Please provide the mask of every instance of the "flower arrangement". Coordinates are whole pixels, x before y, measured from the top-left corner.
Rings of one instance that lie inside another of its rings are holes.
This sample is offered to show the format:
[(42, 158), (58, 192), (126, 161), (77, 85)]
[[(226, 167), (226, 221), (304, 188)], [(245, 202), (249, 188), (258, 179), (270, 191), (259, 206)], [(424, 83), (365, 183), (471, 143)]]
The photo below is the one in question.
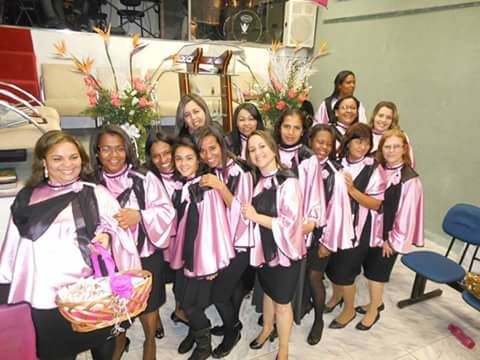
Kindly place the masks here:
[(93, 59), (87, 57), (81, 60), (76, 56), (67, 52), (65, 41), (61, 41), (55, 44), (56, 55), (72, 61), (77, 71), (85, 75), (84, 80), (88, 90), (86, 94), (90, 106), (85, 110), (84, 114), (101, 119), (103, 123), (107, 123), (120, 125), (134, 141), (137, 147), (140, 158), (144, 158), (144, 145), (149, 128), (154, 120), (158, 119), (153, 91), (162, 73), (161, 67), (165, 61), (173, 58), (173, 56), (166, 57), (155, 70), (152, 75), (141, 78), (133, 76), (133, 57), (148, 45), (140, 43), (140, 34), (135, 34), (132, 38), (132, 49), (129, 55), (129, 82), (125, 88), (121, 89), (109, 50), (111, 25), (105, 30), (94, 27), (93, 30), (102, 37), (106, 55), (113, 76), (114, 88), (110, 89), (104, 86), (101, 82), (92, 72)]
[(308, 81), (309, 77), (313, 72), (312, 65), (321, 57), (327, 54), (325, 42), (320, 45), (318, 53), (312, 56), (300, 56), (299, 53), (302, 48), (298, 46), (293, 50), (293, 53), (288, 54), (287, 49), (278, 42), (273, 42), (270, 51), (270, 57), (268, 67), (268, 78), (264, 80), (265, 85), (262, 85), (256, 78), (252, 71), (251, 73), (255, 81), (252, 88), (247, 91), (247, 95), (256, 100), (259, 109), (265, 119), (265, 123), (272, 127), (282, 112), (285, 108), (299, 108), (304, 100), (308, 99), (310, 87)]

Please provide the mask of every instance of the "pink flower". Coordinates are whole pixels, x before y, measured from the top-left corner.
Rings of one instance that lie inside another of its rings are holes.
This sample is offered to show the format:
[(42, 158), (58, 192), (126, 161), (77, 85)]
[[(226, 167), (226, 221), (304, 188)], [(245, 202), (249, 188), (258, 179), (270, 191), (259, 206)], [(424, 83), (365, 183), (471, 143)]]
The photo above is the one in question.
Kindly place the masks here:
[(118, 94), (114, 93), (115, 94), (112, 94), (110, 103), (115, 107), (120, 107), (121, 102), (119, 97)]
[(76, 193), (80, 192), (83, 188), (83, 183), (82, 183), (79, 181), (78, 181), (73, 184), (72, 185), (72, 191)]
[(323, 180), (324, 178), (324, 180), (328, 178), (329, 174), (329, 171), (325, 169), (323, 169), (321, 173), (322, 177)]
[(89, 104), (90, 106), (94, 106), (97, 105), (98, 101), (97, 102), (97, 98), (98, 97), (94, 96), (89, 97), (91, 96), (88, 97)]
[(275, 108), (278, 110), (283, 110), (286, 106), (286, 105), (285, 101), (281, 100), (280, 100), (276, 103)]
[(272, 85), (275, 90), (279, 92), (283, 91), (284, 89), (283, 85), (277, 80), (276, 79), (272, 77), (271, 80)]
[(86, 93), (86, 94), (89, 98), (92, 97), (96, 97), (96, 95), (97, 95), (95, 91), (91, 90)]
[(146, 92), (147, 88), (147, 85), (139, 78), (133, 78), (133, 84), (135, 88), (138, 92)]
[(146, 107), (151, 105), (151, 102), (145, 98), (143, 97), (142, 96), (139, 100), (139, 106), (142, 108)]
[(242, 89), (242, 95), (245, 96), (249, 96), (251, 95), (251, 91), (248, 89)]
[(89, 76), (85, 76), (87, 77), (84, 77), (84, 82), (86, 86), (95, 89), (99, 88), (98, 87), (94, 80)]
[(299, 100), (302, 104), (307, 98), (308, 94), (305, 94), (303, 91), (299, 96)]
[(265, 104), (262, 106), (262, 110), (264, 111), (268, 111), (272, 108), (270, 104)]
[(295, 89), (293, 88), (291, 88), (288, 92), (288, 97), (291, 99), (295, 98), (297, 94)]

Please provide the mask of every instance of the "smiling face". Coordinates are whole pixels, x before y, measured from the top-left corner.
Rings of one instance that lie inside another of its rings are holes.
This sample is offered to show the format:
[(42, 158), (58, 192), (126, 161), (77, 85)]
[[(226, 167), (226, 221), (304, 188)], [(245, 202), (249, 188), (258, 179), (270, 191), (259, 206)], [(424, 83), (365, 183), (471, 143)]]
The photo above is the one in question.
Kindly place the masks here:
[(359, 160), (366, 156), (368, 152), (370, 149), (370, 140), (367, 138), (355, 138), (350, 141), (348, 145), (349, 152), (348, 157), (349, 160), (354, 161)]
[(280, 127), (280, 135), (282, 142), (286, 145), (295, 145), (300, 141), (303, 134), (303, 128), (302, 119), (297, 115), (289, 115), (284, 118), (282, 123)]
[(190, 130), (193, 131), (205, 125), (206, 123), (206, 116), (204, 110), (193, 100), (188, 102), (185, 106), (184, 111), (184, 119), (185, 123)]
[(222, 151), (220, 145), (217, 140), (213, 135), (208, 135), (201, 141), (200, 150), (200, 156), (203, 162), (210, 168), (216, 168), (222, 164)]
[(248, 140), (247, 147), (250, 161), (263, 172), (273, 171), (277, 166), (275, 155), (274, 151), (270, 148), (265, 140), (261, 136), (257, 135), (252, 135)]
[(111, 134), (107, 133), (100, 136), (98, 143), (98, 159), (102, 166), (104, 171), (107, 173), (113, 174), (118, 172), (123, 169), (126, 164), (126, 150), (124, 142), (121, 136), (115, 134)]
[(344, 80), (338, 87), (339, 91), (339, 97), (350, 96), (348, 95), (353, 95), (356, 85), (356, 80), (354, 75), (350, 74)]
[(404, 140), (397, 136), (391, 136), (386, 139), (381, 150), (384, 158), (388, 167), (393, 167), (403, 162), (406, 151), (406, 147), (403, 141)]
[(161, 173), (169, 173), (173, 171), (174, 164), (173, 163), (172, 149), (171, 145), (165, 142), (161, 141), (156, 141), (158, 142), (153, 143), (150, 150), (150, 155), (153, 163), (160, 172)]
[(330, 132), (326, 131), (318, 131), (315, 135), (311, 142), (311, 148), (318, 158), (319, 160), (323, 160), (327, 158), (331, 152), (333, 147), (334, 141)]
[(250, 112), (245, 109), (243, 109), (239, 111), (237, 119), (237, 126), (240, 133), (247, 137), (257, 129), (257, 121), (250, 113)]
[(357, 119), (358, 113), (358, 109), (356, 101), (352, 98), (348, 98), (343, 100), (339, 105), (338, 109), (334, 111), (338, 121), (342, 124), (348, 127)]
[(174, 156), (175, 167), (180, 174), (184, 177), (189, 178), (193, 177), (196, 173), (199, 166), (199, 162), (196, 154), (194, 150), (187, 146), (180, 146), (176, 148)]
[(376, 114), (373, 121), (373, 129), (379, 131), (379, 132), (383, 132), (390, 129), (392, 125), (393, 121), (393, 110), (387, 107), (381, 107), (377, 113)]
[(61, 184), (67, 184), (73, 182), (80, 176), (82, 165), (81, 157), (78, 149), (76, 145), (70, 142), (61, 142), (55, 145), (47, 152), (43, 161), (43, 166), (47, 169), (49, 178), (52, 183)]

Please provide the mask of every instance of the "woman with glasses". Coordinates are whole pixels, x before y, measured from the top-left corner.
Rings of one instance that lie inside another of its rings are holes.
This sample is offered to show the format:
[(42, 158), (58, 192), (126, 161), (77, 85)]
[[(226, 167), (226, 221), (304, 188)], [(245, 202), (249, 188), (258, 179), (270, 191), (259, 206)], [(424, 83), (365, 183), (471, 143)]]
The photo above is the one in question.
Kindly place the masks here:
[(364, 275), (368, 280), (370, 300), (369, 304), (355, 308), (357, 312), (364, 315), (363, 320), (356, 325), (357, 330), (368, 330), (380, 319), (380, 312), (384, 309), (383, 298), (384, 286), (388, 281), (398, 254), (404, 254), (408, 252), (412, 244), (416, 246), (423, 246), (424, 242), (423, 231), (423, 193), (422, 186), (419, 176), (412, 168), (409, 153), (409, 146), (407, 138), (401, 130), (396, 129), (386, 131), (380, 141), (377, 156), (378, 161), (385, 170), (387, 182), (387, 187), (381, 209), (383, 214), (376, 219), (380, 223), (373, 237), (364, 262)]
[[(337, 74), (334, 80), (334, 88), (332, 94), (326, 98), (322, 102), (316, 114), (315, 113), (314, 125), (319, 124), (335, 124), (335, 112), (334, 107), (339, 98), (349, 96), (353, 96), (356, 86), (356, 78), (354, 72), (347, 70), (343, 70)], [(367, 119), (365, 109), (363, 105), (359, 102), (358, 109), (359, 122), (367, 123)]]
[(336, 138), (336, 149), (338, 150), (342, 142), (344, 136), (349, 127), (358, 122), (359, 111), (360, 101), (352, 95), (349, 95), (339, 99), (335, 104), (333, 108), (334, 112), (334, 120), (332, 124), (334, 127)]
[[(169, 247), (170, 235), (175, 217), (175, 211), (169, 196), (160, 180), (151, 172), (140, 168), (134, 147), (130, 139), (123, 129), (114, 125), (105, 125), (96, 131), (91, 140), (91, 150), (92, 162), (97, 183), (104, 185), (118, 201), (121, 208), (115, 216), (119, 226), (129, 232), (136, 243), (138, 253), (142, 263), (142, 268), (152, 273), (152, 288), (145, 311), (139, 316), (145, 335), (143, 350), (144, 359), (154, 359), (156, 351), (155, 336), (158, 324), (157, 315), (159, 307), (165, 302), (165, 291), (162, 270), (163, 258), (162, 249)], [(128, 348), (129, 341), (124, 334), (117, 338), (117, 348), (113, 359), (119, 359), (123, 351)]]

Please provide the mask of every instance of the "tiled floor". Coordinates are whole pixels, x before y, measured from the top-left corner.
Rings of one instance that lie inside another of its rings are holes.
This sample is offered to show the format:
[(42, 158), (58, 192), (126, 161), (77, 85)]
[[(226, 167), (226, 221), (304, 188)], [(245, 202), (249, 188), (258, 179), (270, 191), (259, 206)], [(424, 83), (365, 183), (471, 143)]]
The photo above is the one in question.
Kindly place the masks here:
[[(290, 359), (302, 360), (317, 359), (325, 360), (332, 359), (346, 359), (371, 360), (375, 359), (426, 360), (480, 359), (480, 313), (466, 304), (461, 298), (461, 294), (445, 285), (443, 296), (399, 310), (395, 303), (409, 296), (414, 274), (398, 261), (393, 272), (391, 281), (386, 288), (385, 301), (386, 309), (381, 314), (381, 319), (370, 331), (362, 332), (355, 329), (354, 325), (361, 319), (359, 315), (347, 328), (339, 330), (325, 328), (322, 341), (314, 348), (305, 342), (313, 317), (313, 312), (306, 316), (300, 326), (294, 326), (290, 342)], [(261, 360), (274, 359), (278, 342), (269, 343), (261, 350), (250, 350), (248, 345), (256, 336), (260, 329), (256, 322), (258, 316), (248, 302), (245, 302), (241, 314), (241, 319), (244, 325), (240, 342), (227, 359), (236, 360), (256, 359)], [(166, 338), (157, 341), (157, 360), (187, 359), (189, 355), (179, 355), (176, 351), (178, 344), (186, 334), (187, 328), (182, 324), (174, 325), (168, 318), (175, 305), (169, 288), (167, 302), (160, 310), (166, 333)], [(128, 334), (132, 341), (129, 352), (122, 357), (127, 360), (142, 360), (142, 346), (143, 332), (137, 320)], [(450, 322), (459, 326), (478, 344), (472, 349), (467, 349), (446, 329)], [(360, 276), (358, 283), (358, 291), (357, 304), (363, 304), (367, 300), (366, 280)], [(208, 315), (214, 325), (220, 321), (214, 309), (208, 308)], [(324, 320), (327, 325), (338, 313), (338, 309), (331, 314), (326, 314)], [(220, 342), (220, 338), (213, 337), (213, 346)], [(442, 251), (438, 245), (430, 244), (429, 247)], [(85, 353), (79, 359), (90, 359)], [(433, 288), (435, 284), (429, 283), (426, 288)]]

